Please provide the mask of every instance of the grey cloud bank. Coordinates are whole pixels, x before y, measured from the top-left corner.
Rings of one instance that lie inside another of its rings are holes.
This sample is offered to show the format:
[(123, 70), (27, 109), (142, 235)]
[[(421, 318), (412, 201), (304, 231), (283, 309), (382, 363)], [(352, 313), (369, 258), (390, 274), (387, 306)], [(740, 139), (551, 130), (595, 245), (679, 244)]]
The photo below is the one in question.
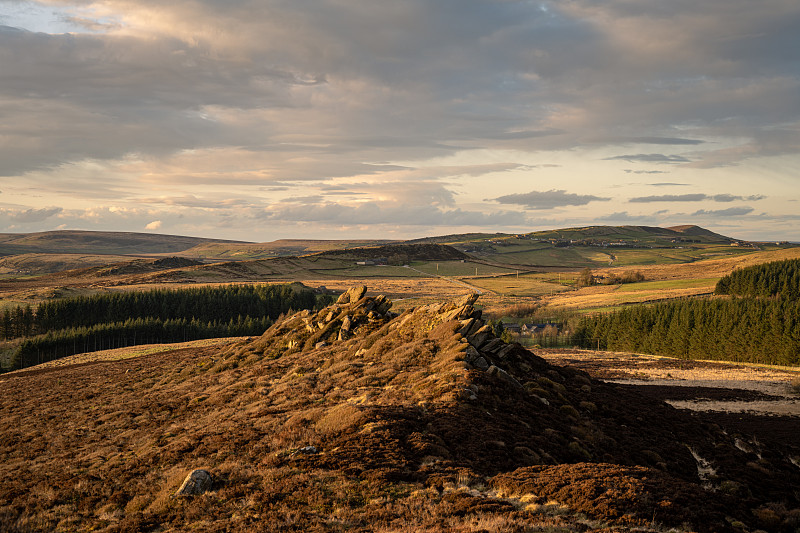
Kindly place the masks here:
[[(797, 170), (800, 159), (800, 7), (795, 0), (710, 0), (706, 2), (611, 1), (538, 2), (488, 0), (369, 2), (362, 0), (320, 0), (316, 2), (186, 0), (181, 2), (102, 0), (32, 2), (33, 13), (62, 12), (72, 33), (47, 33), (15, 14), (20, 3), (0, 0), (0, 25), (0, 174), (4, 182), (0, 203), (7, 230), (51, 229), (56, 226), (142, 229), (160, 220), (160, 230), (264, 240), (347, 228), (349, 236), (398, 230), (415, 237), (420, 224), (517, 229), (540, 223), (559, 225), (584, 220), (644, 220), (663, 224), (687, 222), (668, 203), (758, 201), (773, 217), (770, 222), (752, 221), (752, 209), (700, 210), (690, 216), (738, 217), (743, 238), (778, 232), (792, 240), (790, 200), (800, 197)], [(671, 173), (669, 186), (692, 185), (705, 194), (651, 196), (636, 187), (621, 198), (613, 189), (627, 186), (631, 174)], [(635, 212), (635, 206), (666, 201), (664, 213)], [(546, 221), (525, 216), (531, 210), (555, 210)], [(270, 223), (253, 236), (253, 215)]]
[(745, 200), (754, 201), (764, 199), (764, 195), (753, 195), (745, 197), (728, 194), (709, 195), (696, 193), (694, 194), (672, 195), (657, 195), (642, 197), (636, 197), (629, 199), (629, 202), (634, 203), (667, 202), (696, 202), (705, 200), (709, 200), (717, 202), (731, 202), (739, 200)]
[(528, 193), (514, 194), (502, 196), (495, 199), (495, 201), (504, 204), (510, 204), (521, 205), (529, 209), (551, 209), (564, 206), (581, 206), (593, 201), (607, 201), (611, 198), (604, 198), (591, 195), (580, 195), (572, 193), (568, 193), (563, 190), (550, 190), (548, 191), (532, 191)]

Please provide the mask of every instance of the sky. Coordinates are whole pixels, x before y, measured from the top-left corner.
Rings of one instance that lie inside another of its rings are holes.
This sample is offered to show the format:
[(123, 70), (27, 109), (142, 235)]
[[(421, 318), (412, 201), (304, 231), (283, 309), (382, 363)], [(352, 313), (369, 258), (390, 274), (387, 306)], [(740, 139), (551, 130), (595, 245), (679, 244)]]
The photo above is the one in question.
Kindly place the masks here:
[(800, 241), (800, 5), (794, 0), (562, 0), (556, 2), (517, 0), (146, 0), (26, 1), (0, 0), (0, 233), (64, 229), (152, 232), (263, 242), (284, 238), (407, 238), (478, 231), (512, 233), (591, 225), (698, 225), (740, 239)]

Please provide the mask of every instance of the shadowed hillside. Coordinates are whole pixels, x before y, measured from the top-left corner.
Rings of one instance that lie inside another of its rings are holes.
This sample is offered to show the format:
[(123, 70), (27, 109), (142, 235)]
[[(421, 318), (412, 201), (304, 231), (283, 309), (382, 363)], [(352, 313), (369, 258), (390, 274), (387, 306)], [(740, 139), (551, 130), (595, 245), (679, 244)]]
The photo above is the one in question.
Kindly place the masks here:
[[(669, 526), (682, 531), (793, 531), (800, 513), (800, 450), (769, 448), (748, 436), (730, 434), (626, 388), (591, 380), (585, 372), (552, 366), (524, 348), (498, 340), (473, 306), (475, 295), (394, 314), (386, 297), (365, 297), (363, 288), (345, 292), (336, 304), (317, 312), (304, 311), (277, 321), (264, 335), (221, 348), (196, 348), (120, 361), (17, 373), (0, 376), (0, 523), (6, 531), (91, 530), (302, 531), (458, 531), (619, 530), (660, 531)], [(211, 474), (211, 484), (202, 495), (172, 497), (188, 473), (200, 467)]]
[(389, 264), (402, 264), (414, 261), (432, 261), (467, 260), (469, 256), (450, 246), (435, 244), (396, 244), (379, 246), (327, 251), (313, 254), (318, 257), (358, 260), (382, 260)]

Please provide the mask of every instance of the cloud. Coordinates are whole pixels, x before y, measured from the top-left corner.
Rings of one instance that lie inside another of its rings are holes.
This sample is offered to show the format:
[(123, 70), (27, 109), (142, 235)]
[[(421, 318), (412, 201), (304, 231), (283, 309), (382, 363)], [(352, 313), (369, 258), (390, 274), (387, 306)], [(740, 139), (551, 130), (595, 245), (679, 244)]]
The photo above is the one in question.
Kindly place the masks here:
[(647, 224), (656, 224), (658, 219), (652, 215), (633, 215), (625, 211), (621, 212), (615, 212), (608, 215), (597, 217), (596, 221), (627, 224), (632, 223), (644, 225)]
[(691, 161), (685, 157), (677, 155), (653, 154), (633, 154), (631, 155), (622, 155), (605, 158), (603, 160), (623, 160), (629, 162), (636, 162), (659, 163), (667, 164), (674, 163), (687, 163)]
[(754, 208), (747, 206), (736, 207), (720, 210), (699, 210), (693, 213), (692, 216), (726, 217), (743, 216), (753, 212)]
[(48, 207), (50, 208), (32, 209), (26, 209), (22, 210), (18, 209), (0, 209), (0, 214), (4, 215), (13, 222), (27, 224), (41, 222), (53, 216), (57, 215), (63, 211), (63, 209), (59, 207)]
[(580, 195), (572, 193), (568, 193), (564, 190), (550, 190), (548, 191), (532, 191), (528, 193), (521, 193), (502, 196), (494, 199), (494, 201), (504, 204), (508, 204), (521, 205), (528, 209), (551, 209), (566, 206), (576, 206), (585, 205), (593, 201), (607, 201), (611, 199), (592, 195)]
[(637, 170), (625, 169), (624, 172), (631, 174), (664, 174), (669, 173), (668, 171), (650, 170)]
[[(703, 140), (694, 139), (663, 137), (621, 137), (615, 140), (620, 143), (641, 144), (666, 145), (699, 145), (707, 142)], [(612, 141), (612, 137), (605, 140), (608, 141)]]
[[(793, 0), (715, 0), (671, 3), (655, 0), (588, 0), (527, 2), (488, 0), (376, 2), (251, 0), (173, 2), (113, 0), (87, 0), (77, 4), (45, 0), (24, 3), (43, 13), (59, 12), (72, 33), (63, 34), (16, 20), (2, 22), (26, 29), (0, 28), (0, 72), (9, 73), (0, 85), (0, 172), (4, 190), (17, 189), (21, 211), (56, 205), (99, 206), (112, 201), (145, 211), (169, 205), (182, 214), (261, 209), (288, 196), (356, 199), (385, 206), (394, 201), (417, 208), (433, 201), (440, 211), (492, 214), (497, 206), (479, 203), (503, 190), (529, 190), (520, 182), (526, 170), (536, 169), (548, 187), (595, 192), (598, 196), (566, 194), (534, 200), (508, 195), (511, 204), (539, 210), (606, 200), (594, 186), (625, 186), (625, 176), (610, 176), (613, 167), (589, 174), (580, 159), (632, 162), (628, 175), (674, 172), (675, 179), (720, 191), (727, 178), (708, 169), (736, 170), (736, 165), (758, 164), (764, 178), (736, 189), (739, 198), (706, 198), (716, 202), (749, 201), (761, 193), (775, 200), (793, 177), (800, 153), (800, 109), (797, 105), (800, 10)], [(159, 218), (169, 228), (172, 220), (160, 214), (136, 219), (137, 228)], [(343, 185), (336, 191), (313, 191), (317, 183)]]
[(739, 196), (728, 194), (719, 194), (711, 196), (711, 200), (712, 199), (717, 202), (730, 202), (742, 200), (753, 201), (757, 201), (766, 198), (766, 196), (762, 195)]
[(667, 202), (694, 202), (708, 200), (719, 202), (731, 202), (741, 200), (757, 201), (766, 198), (762, 195), (739, 196), (728, 194), (709, 195), (697, 193), (695, 194), (673, 195), (655, 195), (651, 196), (630, 198), (628, 201), (632, 203)]
[(429, 226), (434, 234), (437, 227), (482, 227), (513, 226), (517, 227), (525, 225), (525, 217), (518, 213), (505, 211), (494, 213), (487, 213), (458, 209), (450, 209), (417, 205), (380, 204), (375, 202), (369, 202), (353, 205), (343, 204), (327, 201), (320, 201), (307, 203), (300, 201), (270, 206), (262, 210), (252, 212), (254, 218), (283, 222), (309, 222), (333, 225), (376, 225), (382, 227), (389, 225), (416, 226)]
[(655, 195), (651, 196), (630, 198), (628, 201), (632, 203), (666, 202), (696, 202), (705, 200), (709, 198), (706, 194), (685, 194), (683, 195)]
[(147, 230), (157, 230), (161, 228), (163, 224), (161, 220), (157, 220), (149, 223), (145, 226), (146, 231)]
[(233, 207), (242, 207), (254, 205), (252, 199), (236, 198), (226, 198), (222, 197), (217, 199), (202, 197), (199, 198), (193, 195), (182, 195), (184, 196), (166, 197), (146, 197), (137, 199), (137, 201), (146, 204), (159, 204), (180, 207), (198, 208), (207, 209), (227, 209)]

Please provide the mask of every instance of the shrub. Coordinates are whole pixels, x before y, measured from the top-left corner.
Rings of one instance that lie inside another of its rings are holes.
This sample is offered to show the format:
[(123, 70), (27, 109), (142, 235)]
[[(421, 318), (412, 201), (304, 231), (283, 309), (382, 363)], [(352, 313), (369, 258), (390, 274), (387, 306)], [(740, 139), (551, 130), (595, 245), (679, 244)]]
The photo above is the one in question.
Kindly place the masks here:
[(579, 413), (572, 405), (562, 405), (560, 408), (561, 413), (565, 415), (573, 418), (577, 420), (581, 417)]

